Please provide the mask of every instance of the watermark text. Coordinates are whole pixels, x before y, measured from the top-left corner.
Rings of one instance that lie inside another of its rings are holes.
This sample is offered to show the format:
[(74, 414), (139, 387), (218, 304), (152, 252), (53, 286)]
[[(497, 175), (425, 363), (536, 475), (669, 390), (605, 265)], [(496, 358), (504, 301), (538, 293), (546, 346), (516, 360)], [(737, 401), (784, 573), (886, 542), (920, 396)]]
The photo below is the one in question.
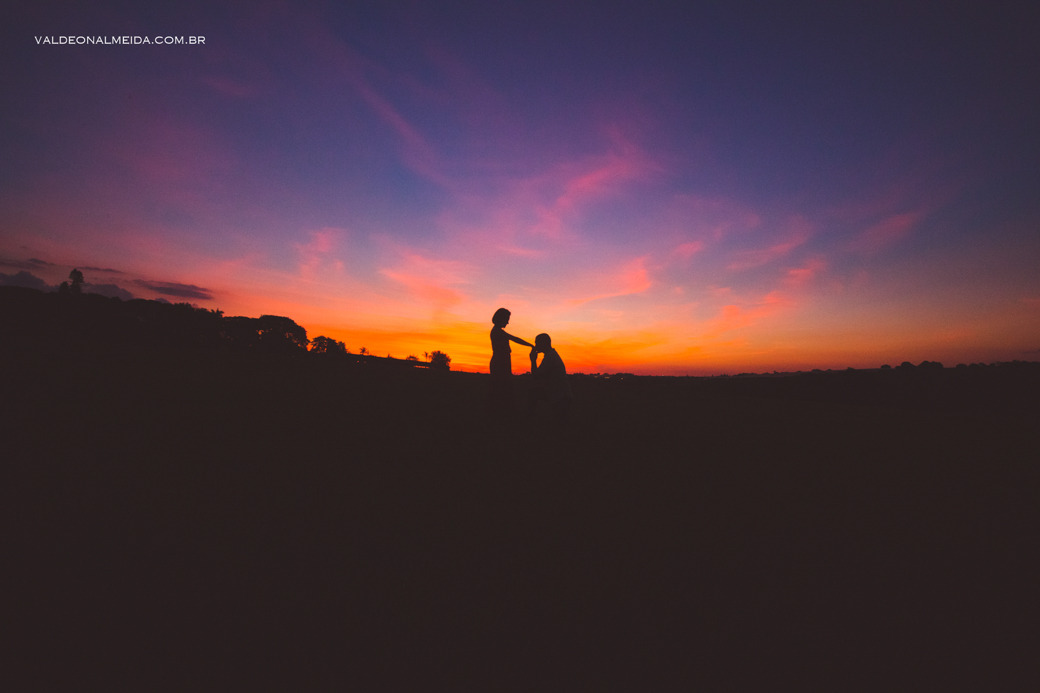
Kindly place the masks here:
[(33, 36), (37, 45), (193, 45), (205, 45), (206, 40), (205, 36), (98, 36), (63, 35), (59, 36)]

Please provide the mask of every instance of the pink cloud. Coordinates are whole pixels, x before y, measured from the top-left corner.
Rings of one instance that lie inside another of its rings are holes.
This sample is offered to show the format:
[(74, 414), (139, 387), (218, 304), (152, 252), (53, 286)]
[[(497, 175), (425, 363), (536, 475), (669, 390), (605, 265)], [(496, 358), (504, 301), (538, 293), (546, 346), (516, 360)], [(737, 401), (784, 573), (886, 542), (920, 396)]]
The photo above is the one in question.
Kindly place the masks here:
[(442, 309), (459, 304), (468, 298), (455, 286), (469, 284), (466, 276), (468, 268), (464, 263), (448, 260), (431, 259), (410, 251), (405, 251), (403, 261), (398, 267), (380, 269), (380, 274), (407, 288), (413, 297), (424, 302), (434, 303), (437, 308)]
[(647, 257), (639, 257), (623, 265), (611, 275), (607, 275), (607, 290), (589, 296), (568, 300), (566, 305), (575, 306), (599, 300), (643, 293), (652, 287), (653, 283), (646, 265)]
[(582, 201), (605, 193), (618, 183), (635, 178), (645, 170), (645, 163), (629, 156), (610, 155), (606, 160), (601, 162), (593, 169), (581, 172), (565, 182), (563, 194), (556, 201), (555, 207), (562, 209), (569, 209)]
[(667, 206), (660, 223), (660, 227), (669, 229), (684, 239), (693, 236), (695, 240), (703, 240), (718, 241), (735, 232), (746, 232), (761, 227), (762, 220), (759, 214), (734, 200), (722, 198), (708, 198), (685, 194), (675, 196)]
[(788, 222), (784, 235), (779, 241), (775, 241), (764, 247), (738, 251), (736, 260), (728, 265), (729, 270), (743, 270), (762, 266), (786, 256), (799, 247), (806, 243), (812, 235), (813, 227), (809, 222), (799, 216)]
[(730, 304), (722, 306), (717, 316), (707, 323), (705, 332), (708, 337), (717, 337), (722, 334), (749, 327), (792, 306), (793, 302), (789, 297), (779, 291), (772, 291), (753, 303), (741, 305), (737, 304)]
[(815, 278), (826, 268), (826, 264), (821, 258), (813, 258), (800, 267), (792, 268), (786, 271), (785, 282), (791, 286), (803, 286), (809, 283)]
[(430, 281), (425, 277), (392, 270), (381, 270), (383, 275), (405, 286), (415, 298), (421, 301), (435, 304), (438, 308), (446, 308), (460, 303), (466, 298), (462, 293), (449, 287), (442, 286)]
[(510, 255), (528, 258), (538, 258), (543, 257), (545, 253), (542, 251), (534, 249), (522, 247), (518, 245), (509, 244), (496, 246), (499, 250)]
[(426, 172), (433, 158), (433, 151), (429, 144), (416, 128), (411, 125), (390, 102), (366, 82), (359, 78), (353, 83), (360, 95), (379, 116), (395, 130), (404, 145), (408, 160), (413, 163), (421, 164), (422, 172)]
[(675, 248), (672, 252), (684, 260), (687, 260), (701, 251), (704, 247), (704, 243), (701, 241), (691, 241), (682, 244)]
[(642, 293), (651, 287), (652, 283), (646, 265), (646, 258), (642, 257), (635, 260), (628, 264), (624, 269), (621, 276), (623, 283), (623, 292), (626, 294)]
[(482, 247), (488, 253), (539, 259), (565, 245), (581, 242), (578, 231), (582, 217), (588, 207), (615, 195), (624, 194), (627, 186), (642, 180), (656, 169), (635, 147), (623, 147), (618, 151), (591, 157), (582, 157), (554, 165), (545, 170), (521, 176), (487, 176), (470, 187), (488, 190), (482, 194), (458, 189), (455, 207), (439, 216), (438, 225), (467, 249)]
[(873, 225), (858, 235), (850, 245), (851, 249), (862, 252), (876, 252), (896, 243), (908, 235), (919, 222), (926, 216), (924, 211), (914, 211), (905, 213), (892, 215)]
[(615, 142), (615, 151), (604, 155), (562, 164), (546, 175), (524, 184), (525, 188), (534, 187), (539, 197), (555, 194), (550, 203), (539, 205), (538, 221), (530, 231), (558, 239), (563, 233), (567, 221), (575, 216), (583, 206), (617, 192), (622, 185), (641, 180), (659, 168), (639, 149), (623, 141), (615, 134), (612, 138)]
[(310, 232), (308, 242), (294, 245), (300, 257), (300, 273), (305, 278), (313, 278), (318, 271), (330, 263), (335, 269), (342, 271), (344, 266), (342, 262), (334, 258), (330, 257), (345, 232), (341, 229), (327, 227), (319, 230)]
[(865, 223), (870, 220), (898, 215), (898, 210), (917, 209), (921, 214), (937, 209), (955, 199), (965, 187), (963, 171), (957, 171), (955, 162), (946, 154), (938, 156), (918, 150), (911, 153), (906, 147), (897, 147), (879, 159), (872, 183), (866, 187), (873, 192), (869, 195), (860, 195), (832, 207), (829, 211), (830, 216), (847, 224)]
[(421, 133), (374, 83), (373, 74), (386, 79), (391, 77), (386, 70), (364, 57), (330, 32), (326, 26), (316, 18), (311, 18), (306, 28), (308, 45), (318, 52), (320, 60), (335, 70), (337, 74), (371, 110), (381, 121), (390, 127), (397, 137), (397, 146), (403, 162), (414, 171), (434, 182), (447, 183), (440, 169), (435, 149)]

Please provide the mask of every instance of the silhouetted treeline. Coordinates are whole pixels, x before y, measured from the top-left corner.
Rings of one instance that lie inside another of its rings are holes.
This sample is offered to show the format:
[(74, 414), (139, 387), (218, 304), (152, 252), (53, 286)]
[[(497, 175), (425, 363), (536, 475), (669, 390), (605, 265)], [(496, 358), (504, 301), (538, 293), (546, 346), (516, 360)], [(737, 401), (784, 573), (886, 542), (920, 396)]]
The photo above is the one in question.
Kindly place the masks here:
[(275, 353), (304, 353), (308, 343), (306, 331), (288, 317), (265, 315), (258, 318), (223, 316), (222, 311), (201, 308), (185, 303), (172, 303), (140, 299), (125, 301), (93, 294), (82, 294), (72, 291), (49, 293), (17, 287), (0, 287), (0, 310), (4, 311), (0, 335), (7, 343), (73, 349), (77, 346), (115, 344), (143, 348), (151, 346), (219, 348)]
[(373, 356), (363, 347), (358, 354), (352, 354), (342, 342), (323, 336), (309, 340), (305, 329), (286, 316), (264, 315), (258, 317), (224, 316), (222, 311), (202, 308), (189, 304), (140, 299), (124, 300), (81, 292), (75, 277), (72, 284), (55, 293), (20, 287), (0, 287), (0, 348), (13, 349), (20, 348), (52, 353), (110, 348), (129, 349), (201, 349), (288, 356), (308, 354), (374, 367), (426, 368), (448, 370), (451, 358), (439, 351), (428, 353), (424, 362), (413, 356), (403, 359)]
[(827, 402), (849, 407), (968, 412), (999, 411), (1040, 411), (1040, 363), (1019, 361), (984, 364), (960, 364), (954, 368), (944, 368), (941, 363), (926, 361), (916, 366), (907, 362), (895, 368), (886, 366), (876, 369), (815, 370), (808, 372), (761, 374), (746, 373), (732, 376), (695, 377), (641, 376), (625, 373), (570, 376), (576, 387), (599, 396), (607, 395), (653, 401), (681, 402), (690, 395), (697, 394), (736, 396), (773, 401)]

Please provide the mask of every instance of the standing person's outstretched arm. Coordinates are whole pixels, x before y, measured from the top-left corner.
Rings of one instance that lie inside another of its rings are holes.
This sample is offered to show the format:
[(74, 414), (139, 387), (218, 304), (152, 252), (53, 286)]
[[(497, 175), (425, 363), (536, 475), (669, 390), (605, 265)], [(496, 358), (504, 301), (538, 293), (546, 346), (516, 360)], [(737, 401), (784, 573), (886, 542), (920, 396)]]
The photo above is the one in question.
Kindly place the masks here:
[(526, 341), (503, 331), (503, 332), (510, 340), (529, 347), (533, 347), (533, 345)]

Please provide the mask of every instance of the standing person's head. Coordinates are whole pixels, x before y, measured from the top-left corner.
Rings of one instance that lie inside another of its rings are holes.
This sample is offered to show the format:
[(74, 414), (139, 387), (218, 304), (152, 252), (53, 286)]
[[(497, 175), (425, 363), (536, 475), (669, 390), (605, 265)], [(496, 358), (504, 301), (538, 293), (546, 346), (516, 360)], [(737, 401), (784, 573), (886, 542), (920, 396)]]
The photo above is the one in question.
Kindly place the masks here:
[(545, 351), (551, 348), (551, 339), (549, 335), (545, 333), (540, 333), (535, 339), (535, 348), (540, 351)]
[(495, 313), (492, 319), (493, 324), (499, 327), (503, 327), (508, 324), (512, 313), (507, 308), (499, 308)]

